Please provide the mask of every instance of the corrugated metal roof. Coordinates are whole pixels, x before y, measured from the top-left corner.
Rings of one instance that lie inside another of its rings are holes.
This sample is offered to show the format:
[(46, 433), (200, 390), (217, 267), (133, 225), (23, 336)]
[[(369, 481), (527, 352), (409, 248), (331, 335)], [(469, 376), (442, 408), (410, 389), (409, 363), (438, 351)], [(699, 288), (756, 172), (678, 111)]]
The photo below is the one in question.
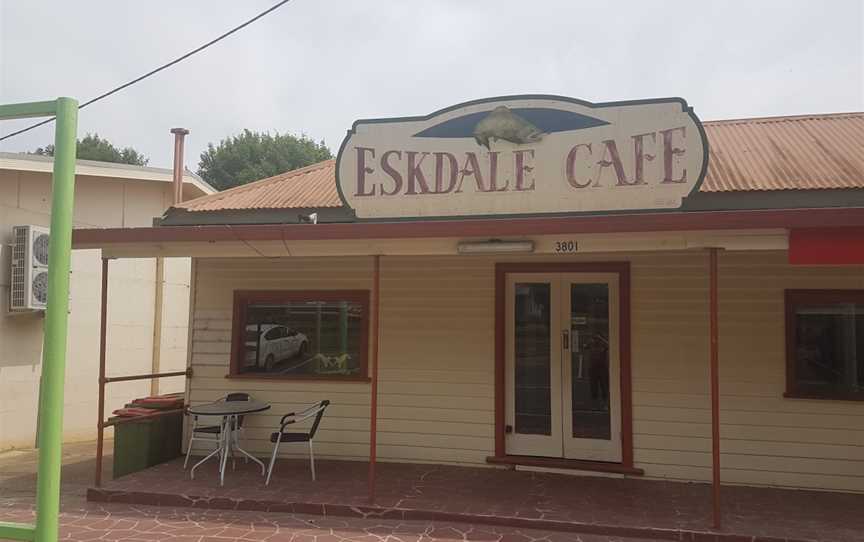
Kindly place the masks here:
[(232, 210), (265, 209), (321, 208), (342, 206), (336, 190), (335, 175), (335, 160), (331, 159), (302, 168), (236, 187), (208, 196), (184, 202), (175, 207), (194, 212)]
[(708, 171), (701, 192), (722, 192), (864, 188), (864, 113), (835, 114), (714, 121), (704, 123), (710, 149), (710, 158)]
[[(712, 121), (704, 123), (710, 150), (709, 169), (700, 191), (710, 193), (727, 192), (864, 188), (864, 113), (833, 114)], [(335, 160), (328, 160), (320, 163), (186, 202), (176, 206), (191, 211), (211, 211), (257, 209), (324, 208), (341, 207), (335, 180)]]

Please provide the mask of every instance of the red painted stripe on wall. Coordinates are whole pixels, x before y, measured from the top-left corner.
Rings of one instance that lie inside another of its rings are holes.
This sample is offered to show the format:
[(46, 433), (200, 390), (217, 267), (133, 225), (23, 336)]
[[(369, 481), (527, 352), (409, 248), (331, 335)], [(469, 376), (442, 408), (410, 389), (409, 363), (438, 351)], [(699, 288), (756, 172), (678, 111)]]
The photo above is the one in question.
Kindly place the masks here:
[(789, 260), (791, 264), (802, 265), (845, 265), (864, 264), (864, 227), (851, 227), (847, 228), (822, 228), (792, 229), (789, 238)]

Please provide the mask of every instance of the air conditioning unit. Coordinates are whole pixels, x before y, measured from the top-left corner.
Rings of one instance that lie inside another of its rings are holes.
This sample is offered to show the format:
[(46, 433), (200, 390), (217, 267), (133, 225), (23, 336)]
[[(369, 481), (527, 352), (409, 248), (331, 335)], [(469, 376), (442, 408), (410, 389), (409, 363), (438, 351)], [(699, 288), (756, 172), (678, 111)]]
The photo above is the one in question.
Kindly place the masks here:
[(32, 225), (13, 226), (13, 241), (11, 259), (11, 283), (10, 312), (45, 310), (47, 301), (49, 228)]

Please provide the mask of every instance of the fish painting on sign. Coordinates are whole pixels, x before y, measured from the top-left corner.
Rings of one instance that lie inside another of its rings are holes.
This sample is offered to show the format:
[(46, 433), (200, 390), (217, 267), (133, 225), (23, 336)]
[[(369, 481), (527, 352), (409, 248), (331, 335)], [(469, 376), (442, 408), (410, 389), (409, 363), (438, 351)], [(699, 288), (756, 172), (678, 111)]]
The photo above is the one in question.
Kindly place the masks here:
[(422, 117), (356, 120), (337, 155), (337, 187), (343, 203), (353, 210), (357, 219), (379, 219), (512, 216), (614, 211), (677, 209), (701, 183), (707, 167), (708, 148), (704, 130), (692, 109), (681, 97), (596, 104), (577, 99), (543, 94), (482, 99), (454, 106)]
[(545, 134), (530, 122), (514, 113), (507, 106), (498, 106), (475, 126), (473, 133), (474, 138), (477, 143), (491, 150), (489, 144), (490, 139), (495, 140), (502, 140), (517, 144), (523, 144), (539, 142)]
[(610, 124), (602, 119), (570, 111), (547, 107), (509, 107), (505, 105), (500, 105), (489, 111), (470, 113), (454, 117), (420, 131), (413, 136), (420, 138), (437, 138), (444, 139), (473, 137), (477, 144), (490, 150), (490, 141), (501, 140), (520, 145), (540, 142), (547, 134), (592, 128)]

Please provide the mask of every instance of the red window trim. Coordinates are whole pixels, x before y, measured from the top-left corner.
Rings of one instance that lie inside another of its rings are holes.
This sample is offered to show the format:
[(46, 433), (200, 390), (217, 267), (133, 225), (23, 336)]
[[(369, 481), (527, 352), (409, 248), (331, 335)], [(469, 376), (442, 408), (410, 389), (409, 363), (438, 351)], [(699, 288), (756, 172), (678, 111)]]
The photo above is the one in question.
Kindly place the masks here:
[(786, 348), (786, 389), (783, 397), (790, 398), (830, 400), (864, 401), (864, 392), (815, 392), (808, 390), (800, 390), (796, 383), (796, 370), (795, 347), (797, 340), (797, 328), (795, 320), (795, 313), (798, 306), (803, 305), (841, 303), (859, 303), (864, 304), (864, 290), (840, 289), (788, 289), (784, 292)]
[[(333, 382), (344, 381), (349, 382), (368, 381), (370, 294), (369, 290), (234, 290), (231, 356), (227, 378), (257, 379), (264, 380), (285, 380), (306, 381), (315, 380)], [(334, 377), (306, 375), (273, 375), (240, 373), (239, 369), (242, 356), (243, 334), (246, 324), (245, 319), (247, 304), (255, 302), (295, 302), (298, 301), (347, 301), (362, 305), (360, 363), (360, 374), (348, 376), (333, 375)]]
[(619, 336), (621, 407), (621, 436), (622, 458), (620, 465), (628, 468), (633, 467), (633, 435), (631, 357), (630, 263), (625, 261), (619, 262), (568, 262), (498, 263), (495, 267), (495, 384), (494, 388), (495, 406), (495, 457), (506, 457), (505, 435), (506, 385), (505, 311), (506, 277), (507, 273), (544, 273), (548, 272), (583, 273), (617, 273), (619, 282)]

